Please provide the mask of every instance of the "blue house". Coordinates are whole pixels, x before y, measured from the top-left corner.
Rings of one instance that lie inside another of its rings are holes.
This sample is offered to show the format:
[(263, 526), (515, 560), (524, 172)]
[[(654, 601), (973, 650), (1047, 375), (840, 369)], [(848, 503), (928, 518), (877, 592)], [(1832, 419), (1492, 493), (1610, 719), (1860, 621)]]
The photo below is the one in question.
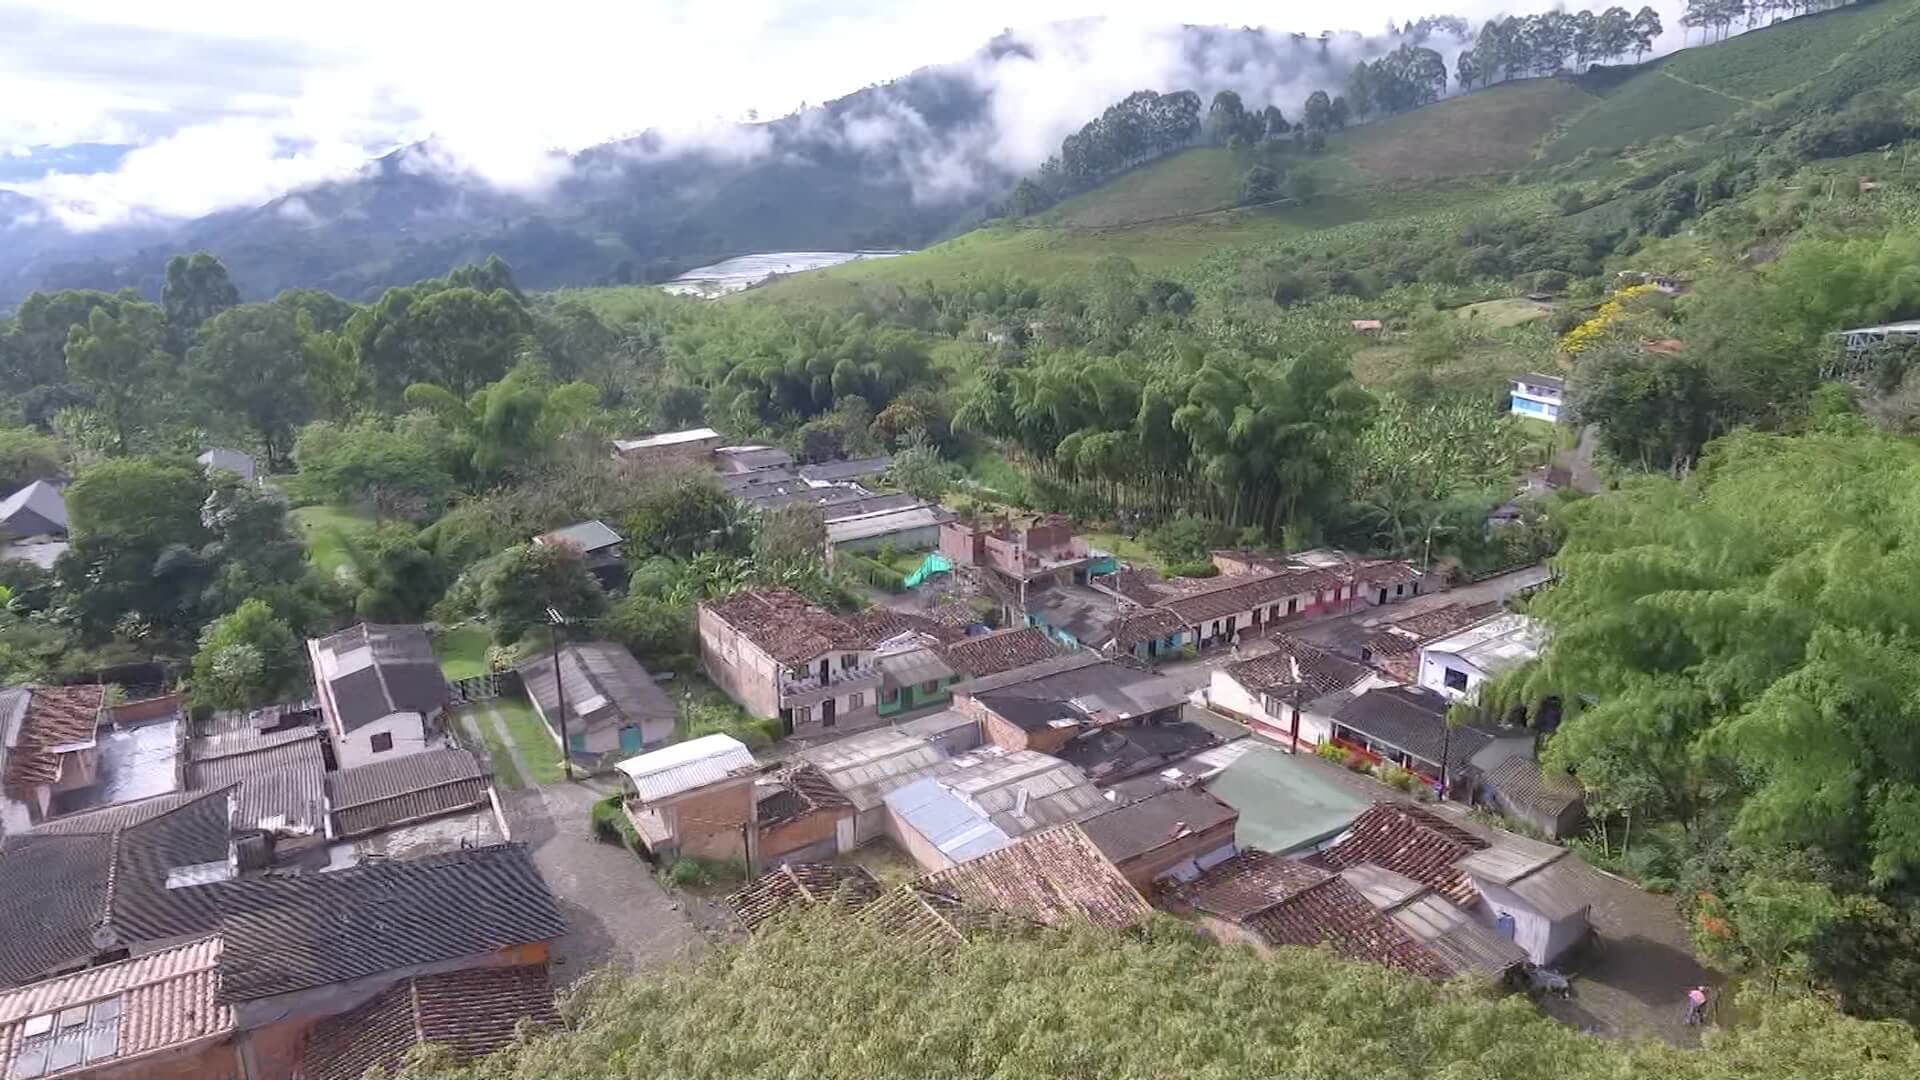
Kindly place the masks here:
[(1558, 423), (1564, 406), (1564, 378), (1536, 373), (1530, 373), (1510, 381), (1510, 412), (1516, 415), (1525, 416)]

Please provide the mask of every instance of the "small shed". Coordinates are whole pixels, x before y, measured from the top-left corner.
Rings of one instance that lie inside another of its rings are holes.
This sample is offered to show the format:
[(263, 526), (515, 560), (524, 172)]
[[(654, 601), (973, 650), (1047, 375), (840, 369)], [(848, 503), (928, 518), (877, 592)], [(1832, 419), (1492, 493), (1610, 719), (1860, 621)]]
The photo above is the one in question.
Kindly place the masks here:
[(1377, 336), (1382, 332), (1383, 326), (1382, 321), (1377, 319), (1356, 319), (1350, 321), (1350, 326), (1354, 332), (1363, 336)]
[(59, 488), (45, 480), (36, 480), (15, 492), (0, 503), (0, 534), (13, 538), (45, 537), (62, 538), (67, 535), (68, 527), (66, 508)]
[[(612, 642), (578, 642), (562, 646), (558, 659), (558, 684), (564, 691), (569, 756), (590, 766), (609, 754), (632, 754), (661, 746), (672, 738), (676, 720), (676, 707), (643, 666), (623, 647)], [(556, 691), (556, 663), (552, 654), (542, 652), (521, 663), (517, 669), (535, 709), (558, 744), (560, 696)]]
[(1579, 782), (1566, 773), (1543, 768), (1531, 756), (1515, 755), (1493, 767), (1486, 774), (1485, 787), (1496, 807), (1508, 817), (1527, 823), (1552, 839), (1559, 840), (1572, 835), (1586, 819), (1584, 794)]
[(231, 473), (246, 483), (255, 483), (258, 478), (257, 464), (251, 455), (239, 450), (220, 447), (206, 449), (195, 461), (209, 474), (219, 471)]
[(1494, 918), (1497, 929), (1525, 950), (1532, 963), (1550, 965), (1585, 940), (1590, 931), (1591, 908), (1588, 872), (1565, 849), (1503, 833), (1494, 844), (1475, 851), (1454, 864), (1472, 880)]

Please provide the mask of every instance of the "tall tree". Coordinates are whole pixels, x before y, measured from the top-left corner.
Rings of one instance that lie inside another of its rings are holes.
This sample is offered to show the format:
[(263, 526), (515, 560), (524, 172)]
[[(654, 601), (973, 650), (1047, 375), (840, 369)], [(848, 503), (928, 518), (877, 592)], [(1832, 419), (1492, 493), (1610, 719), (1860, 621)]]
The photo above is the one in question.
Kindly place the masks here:
[(307, 379), (308, 351), (295, 310), (276, 304), (251, 304), (222, 311), (202, 325), (186, 362), (188, 385), (198, 402), (218, 420), (243, 419), (258, 437), (271, 471), (280, 468), (290, 451), (294, 430), (314, 416), (313, 396)]
[(1302, 113), (1302, 127), (1311, 132), (1325, 132), (1331, 124), (1331, 99), (1325, 90), (1315, 90), (1305, 100)]
[(70, 376), (92, 396), (93, 402), (111, 430), (118, 453), (128, 453), (135, 434), (145, 418), (153, 414), (158, 400), (162, 398), (172, 360), (164, 348), (166, 330), (160, 309), (145, 303), (126, 303), (117, 316), (100, 307), (92, 308), (86, 323), (70, 329), (65, 353)]
[(262, 600), (250, 599), (207, 626), (193, 661), (192, 687), (195, 703), (219, 708), (242, 709), (273, 703), (294, 686), (304, 671), (302, 650), (290, 627)]
[(525, 544), (511, 549), (497, 561), (481, 586), (481, 608), (492, 627), (496, 641), (502, 644), (516, 643), (532, 627), (547, 624), (550, 609), (569, 620), (597, 620), (606, 611), (606, 597), (578, 550), (566, 545)]
[(1246, 111), (1239, 95), (1232, 90), (1221, 90), (1214, 96), (1208, 114), (1208, 125), (1211, 136), (1216, 143), (1227, 144), (1240, 136), (1245, 129)]
[(194, 334), (203, 323), (216, 314), (240, 304), (240, 297), (223, 264), (215, 257), (205, 252), (198, 252), (190, 256), (177, 255), (168, 261), (162, 292), (162, 306), (165, 312), (169, 349), (177, 356), (182, 356), (192, 342)]

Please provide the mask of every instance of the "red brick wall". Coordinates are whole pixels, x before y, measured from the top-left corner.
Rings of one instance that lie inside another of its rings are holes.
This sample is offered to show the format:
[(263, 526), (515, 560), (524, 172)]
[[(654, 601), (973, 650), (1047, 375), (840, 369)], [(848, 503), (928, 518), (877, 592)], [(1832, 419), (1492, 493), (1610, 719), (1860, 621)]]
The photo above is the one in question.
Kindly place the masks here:
[(182, 705), (182, 695), (175, 693), (129, 702), (113, 707), (111, 711), (114, 719), (121, 722), (134, 722), (159, 718), (172, 715), (180, 710)]
[(849, 807), (838, 811), (815, 811), (800, 817), (760, 828), (758, 849), (762, 863), (769, 863), (782, 855), (831, 838), (835, 835), (837, 820), (852, 816), (853, 810)]
[(714, 859), (744, 859), (746, 855), (743, 826), (752, 821), (754, 805), (751, 778), (725, 786), (713, 786), (674, 800), (664, 811), (672, 816), (680, 853)]
[[(87, 1080), (230, 1080), (236, 1080), (243, 1075), (236, 1045), (229, 1038), (189, 1048), (183, 1051), (169, 1051), (115, 1065), (105, 1065), (82, 1073)], [(258, 1080), (285, 1080), (290, 1072), (261, 1076)]]
[(1124, 877), (1138, 890), (1147, 896), (1153, 879), (1179, 863), (1217, 849), (1233, 839), (1238, 816), (1222, 824), (1189, 836), (1118, 865)]

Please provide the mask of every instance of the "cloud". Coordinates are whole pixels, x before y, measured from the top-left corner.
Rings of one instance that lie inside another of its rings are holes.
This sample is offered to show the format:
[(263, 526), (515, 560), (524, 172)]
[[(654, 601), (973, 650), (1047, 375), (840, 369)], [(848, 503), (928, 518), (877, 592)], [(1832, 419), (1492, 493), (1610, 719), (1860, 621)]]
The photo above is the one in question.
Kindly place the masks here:
[[(640, 131), (654, 134), (629, 152), (746, 161), (778, 148), (766, 128), (739, 125), (748, 115), (781, 116), (930, 64), (959, 64), (991, 102), (991, 113), (946, 142), (929, 138), (930, 119), (902, 96), (837, 123), (816, 112), (803, 117), (911, 182), (922, 199), (951, 200), (1038, 163), (1069, 132), (1132, 89), (1236, 89), (1256, 101), (1304, 97), (1302, 77), (1280, 65), (1232, 61), (1239, 39), (1201, 59), (1183, 52), (1166, 20), (1234, 26), (1278, 21), (1309, 35), (1334, 26), (1380, 33), (1388, 22), (1451, 8), (1477, 21), (1506, 9), (1541, 10), (1545, 2), (1432, 5), (1425, 0), (1353, 0), (1313, 6), (1257, 0), (1193, 0), (1174, 9), (1140, 0), (978, 0), (960, 5), (929, 0), (653, 0), (617, 6), (593, 0), (549, 0), (537, 9), (338, 0), (318, 19), (310, 9), (240, 0), (154, 5), (144, 0), (91, 0), (80, 18), (67, 0), (0, 0), (0, 100), (36, 104), (0, 112), (0, 153), (91, 141), (137, 145), (110, 171), (63, 170), (6, 185), (39, 200), (72, 229), (186, 217), (261, 202), (305, 185), (353, 176), (370, 158), (429, 139), (415, 165), (537, 196), (566, 174), (558, 155)], [(1011, 25), (1040, 27), (1017, 35), (1032, 55), (983, 60), (978, 47)], [(1102, 15), (1082, 36), (1048, 24)]]

